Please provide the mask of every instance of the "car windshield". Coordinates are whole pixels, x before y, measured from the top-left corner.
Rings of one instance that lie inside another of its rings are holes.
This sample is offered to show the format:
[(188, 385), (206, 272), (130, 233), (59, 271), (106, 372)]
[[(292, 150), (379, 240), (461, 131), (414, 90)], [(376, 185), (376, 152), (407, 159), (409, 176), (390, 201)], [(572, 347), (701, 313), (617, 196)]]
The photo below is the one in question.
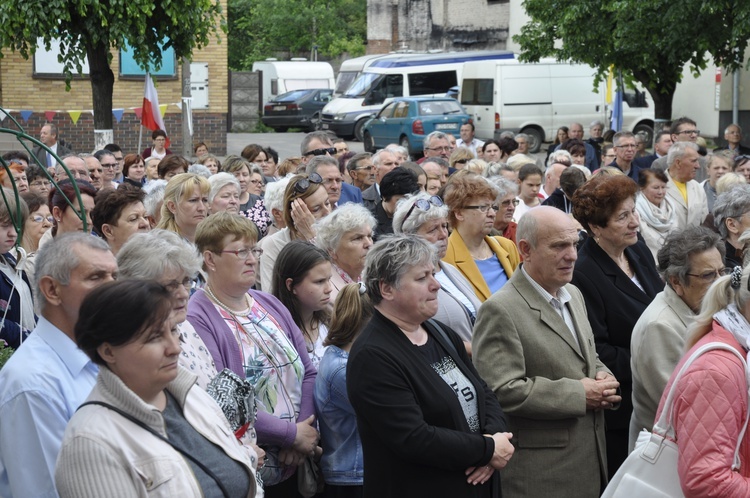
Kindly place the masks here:
[(463, 113), (463, 110), (457, 101), (453, 100), (442, 100), (438, 101), (428, 101), (419, 103), (419, 115), (439, 115)]
[(344, 95), (344, 96), (353, 98), (364, 97), (368, 91), (376, 85), (385, 75), (373, 73), (362, 73), (351, 85)]
[(294, 91), (288, 92), (276, 97), (275, 101), (280, 102), (290, 102), (295, 101), (305, 96), (310, 90), (296, 90)]
[(355, 79), (358, 73), (355, 71), (343, 71), (339, 73), (336, 83), (335, 94), (342, 94), (347, 91), (350, 86)]

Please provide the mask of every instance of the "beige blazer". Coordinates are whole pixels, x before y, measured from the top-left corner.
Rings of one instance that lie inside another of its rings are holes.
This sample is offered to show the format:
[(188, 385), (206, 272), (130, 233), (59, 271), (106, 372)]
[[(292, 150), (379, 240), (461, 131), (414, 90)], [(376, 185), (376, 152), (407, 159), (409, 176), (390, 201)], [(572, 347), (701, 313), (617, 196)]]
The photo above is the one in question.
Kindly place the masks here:
[(693, 180), (687, 182), (687, 204), (673, 181), (668, 171), (665, 171), (670, 181), (667, 183), (667, 195), (672, 201), (676, 216), (677, 229), (683, 229), (689, 227), (696, 227), (701, 225), (708, 214), (707, 198), (704, 189), (697, 181)]
[(587, 411), (585, 393), (580, 379), (584, 377), (595, 378), (597, 371), (609, 371), (598, 358), (582, 295), (576, 287), (570, 284), (565, 287), (572, 296), (568, 306), (574, 322), (579, 346), (562, 318), (532, 285), (520, 268), (504, 287), (482, 304), (475, 327), (472, 343), (474, 363), (481, 376), (495, 393), (509, 420), (509, 428), (514, 435), (515, 454), (502, 472), (502, 496), (513, 497), (597, 498), (607, 478), (604, 417), (602, 411)]

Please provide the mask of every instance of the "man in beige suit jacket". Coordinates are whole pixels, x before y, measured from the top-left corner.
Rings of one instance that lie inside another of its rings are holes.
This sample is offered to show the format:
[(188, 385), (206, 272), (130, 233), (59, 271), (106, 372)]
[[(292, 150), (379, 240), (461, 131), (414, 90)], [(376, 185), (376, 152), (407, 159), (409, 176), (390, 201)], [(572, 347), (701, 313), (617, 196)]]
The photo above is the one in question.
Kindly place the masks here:
[(668, 168), (667, 173), (669, 180), (667, 187), (667, 196), (671, 199), (675, 210), (677, 229), (700, 226), (708, 214), (707, 200), (704, 188), (695, 180), (696, 172), (700, 169), (698, 146), (691, 142), (677, 142), (670, 148), (667, 158)]
[(597, 356), (583, 298), (577, 288), (570, 284), (577, 255), (576, 246), (578, 235), (575, 222), (563, 212), (551, 207), (542, 206), (527, 213), (518, 225), (517, 240), (523, 263), (503, 288), (488, 299), (480, 308), (472, 342), (476, 368), (498, 398), (508, 418), (516, 453), (502, 474), (503, 495), (509, 497), (596, 498), (606, 484), (607, 473), (604, 418), (601, 410), (616, 408), (622, 398), (617, 394), (619, 384)]

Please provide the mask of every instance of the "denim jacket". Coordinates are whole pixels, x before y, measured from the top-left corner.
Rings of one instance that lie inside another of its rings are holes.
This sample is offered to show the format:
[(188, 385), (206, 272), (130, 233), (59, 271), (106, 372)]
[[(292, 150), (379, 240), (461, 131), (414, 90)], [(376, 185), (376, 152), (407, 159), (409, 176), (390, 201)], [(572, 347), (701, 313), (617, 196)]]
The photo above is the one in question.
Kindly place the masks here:
[(361, 441), (357, 429), (355, 413), (349, 401), (346, 388), (346, 369), (349, 353), (331, 344), (327, 349), (320, 363), (315, 385), (314, 398), (320, 431), (323, 454), (320, 465), (326, 483), (332, 485), (363, 485), (363, 454)]

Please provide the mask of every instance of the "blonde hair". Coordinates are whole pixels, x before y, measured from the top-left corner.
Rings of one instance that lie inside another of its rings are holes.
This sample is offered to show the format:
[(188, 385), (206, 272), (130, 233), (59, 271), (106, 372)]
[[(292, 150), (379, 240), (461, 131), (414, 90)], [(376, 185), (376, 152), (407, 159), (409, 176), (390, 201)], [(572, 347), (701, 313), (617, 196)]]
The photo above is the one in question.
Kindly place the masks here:
[(176, 204), (186, 199), (192, 194), (195, 187), (199, 187), (202, 195), (208, 196), (211, 188), (209, 182), (205, 177), (192, 173), (183, 173), (174, 176), (168, 182), (165, 189), (160, 220), (156, 228), (168, 230), (176, 233), (181, 234), (180, 229), (176, 222), (175, 214), (169, 210), (168, 205), (170, 201)]
[(716, 188), (717, 196), (732, 189), (734, 186), (748, 183), (744, 175), (739, 173), (733, 172), (728, 172), (718, 179), (716, 184)]

